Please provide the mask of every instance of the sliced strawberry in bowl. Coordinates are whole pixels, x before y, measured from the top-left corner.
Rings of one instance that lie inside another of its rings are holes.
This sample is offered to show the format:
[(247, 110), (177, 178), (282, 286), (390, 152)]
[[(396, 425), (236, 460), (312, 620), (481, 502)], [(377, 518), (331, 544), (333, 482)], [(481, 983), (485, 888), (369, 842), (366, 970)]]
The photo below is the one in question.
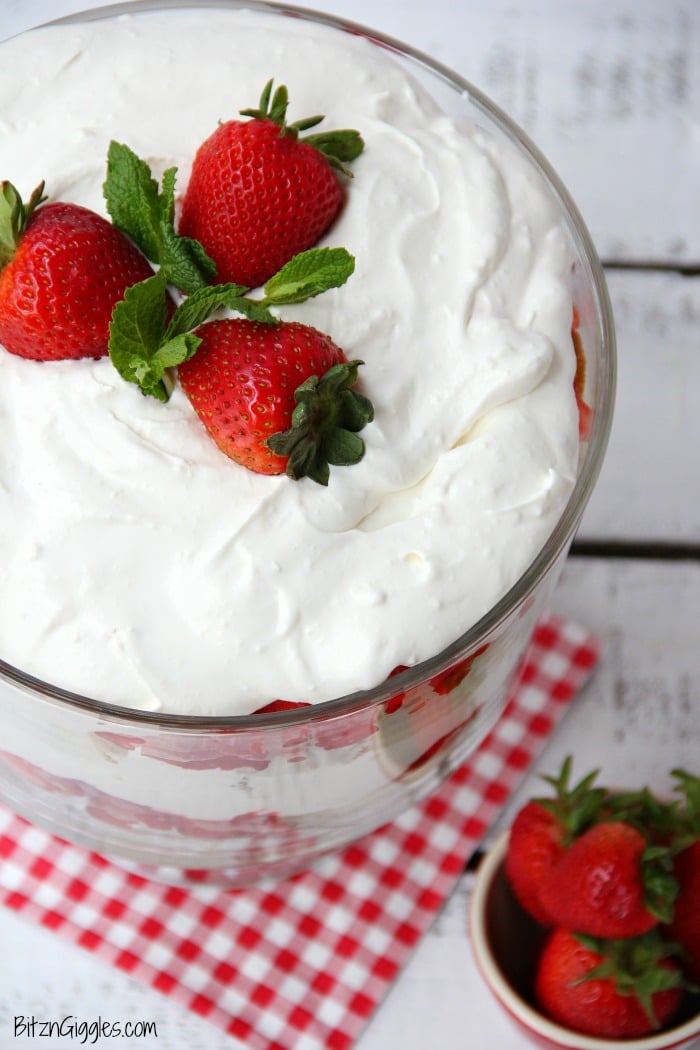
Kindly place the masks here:
[(576, 369), (574, 379), (574, 391), (579, 418), (579, 437), (582, 442), (589, 439), (593, 423), (593, 411), (585, 399), (586, 375), (587, 370), (585, 353), (582, 336), (579, 329), (580, 321), (578, 310), (574, 306), (571, 333), (576, 361)]

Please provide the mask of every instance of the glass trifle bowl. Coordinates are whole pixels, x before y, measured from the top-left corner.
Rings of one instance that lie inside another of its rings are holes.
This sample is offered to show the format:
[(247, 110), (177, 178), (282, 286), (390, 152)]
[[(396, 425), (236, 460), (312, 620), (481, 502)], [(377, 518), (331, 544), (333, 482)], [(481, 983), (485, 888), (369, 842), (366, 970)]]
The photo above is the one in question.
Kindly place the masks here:
[[(101, 7), (60, 21), (59, 31), (112, 33), (131, 43), (159, 18), (160, 61), (172, 64), (172, 83), (178, 78), (177, 20), (190, 17), (250, 19), (294, 50), (334, 40), (351, 65), (399, 78), (409, 106), (434, 114), (442, 138), (458, 141), (462, 136), (479, 141), (489, 174), (487, 191), (477, 182), (472, 192), (503, 195), (517, 211), (517, 195), (535, 188), (536, 200), (556, 215), (557, 296), (567, 311), (568, 442), (573, 447), (571, 479), (565, 494), (548, 514), (524, 497), (512, 520), (528, 527), (527, 555), (509, 562), (523, 544), (517, 530), (491, 545), (481, 533), (473, 542), (445, 542), (450, 592), (478, 590), (473, 561), (481, 566), (479, 578), (495, 576), (494, 590), (476, 595), (476, 615), (451, 619), (439, 592), (423, 606), (419, 591), (403, 611), (418, 634), (430, 638), (432, 620), (448, 617), (438, 645), (407, 646), (408, 658), (372, 636), (377, 604), (381, 605), (382, 577), (352, 591), (336, 576), (337, 561), (315, 566), (331, 593), (331, 607), (356, 610), (354, 623), (339, 646), (330, 619), (326, 638), (322, 616), (314, 622), (317, 649), (327, 654), (327, 680), (322, 670), (309, 698), (283, 683), (252, 698), (240, 649), (221, 631), (213, 640), (200, 628), (200, 643), (207, 652), (232, 648), (224, 667), (232, 697), (241, 693), (244, 704), (208, 703), (209, 678), (205, 659), (189, 705), (186, 686), (178, 700), (166, 685), (146, 698), (117, 688), (83, 688), (77, 678), (53, 677), (49, 654), (58, 642), (36, 643), (39, 662), (30, 664), (0, 651), (0, 799), (36, 825), (161, 877), (238, 886), (285, 876), (395, 818), (458, 768), (498, 720), (538, 619), (545, 609), (600, 469), (611, 425), (616, 374), (612, 315), (600, 263), (580, 214), (549, 164), (503, 112), (459, 76), (423, 54), (344, 19), (272, 3), (138, 3)], [(488, 248), (496, 259), (488, 279), (473, 259), (472, 289), (453, 310), (468, 320), (511, 296), (510, 279), (521, 280), (516, 328), (536, 325), (538, 310), (548, 316), (546, 294), (536, 309), (541, 258), (529, 250), (532, 233), (513, 223), (524, 248), (515, 266), (499, 270), (510, 249)], [(422, 478), (414, 478), (397, 497), (398, 483), (375, 518), (359, 496), (361, 478), (353, 490), (335, 490), (333, 479), (326, 495), (341, 516), (346, 492), (365, 508), (342, 542), (351, 544), (351, 533), (389, 545), (398, 518), (420, 517)], [(107, 127), (83, 127), (68, 104), (65, 117), (76, 156), (105, 155), (102, 138), (115, 136), (111, 110), (104, 117)], [(85, 203), (94, 207), (99, 199), (100, 181), (78, 164), (57, 182), (66, 200), (89, 187)], [(60, 587), (79, 596), (86, 592), (80, 550), (68, 544)], [(354, 184), (336, 228), (361, 247), (372, 242), (362, 221), (354, 217)], [(477, 405), (451, 450), (467, 447), (484, 434), (483, 416), (494, 404)], [(115, 570), (151, 614), (150, 597), (136, 565), (117, 564)], [(172, 646), (166, 661), (187, 681), (192, 672), (187, 647), (161, 638), (161, 648)], [(559, 370), (538, 336), (530, 386)], [(402, 120), (390, 91), (378, 91), (373, 107), (387, 128)], [(386, 309), (356, 303), (353, 321), (363, 338)], [(374, 678), (366, 670), (355, 680), (334, 675), (340, 663), (351, 671), (367, 649), (376, 649)], [(442, 282), (442, 267), (452, 248), (440, 241), (443, 221), (431, 218), (422, 236), (435, 224), (434, 269)], [(86, 635), (74, 663), (100, 665), (99, 639)], [(175, 103), (166, 134), (176, 135), (189, 122), (189, 109)], [(116, 92), (129, 75), (117, 66), (88, 74), (114, 85)], [(496, 407), (518, 406), (521, 389), (507, 379)], [(262, 680), (274, 680), (279, 655), (273, 644), (265, 649)], [(429, 555), (405, 554), (410, 571), (430, 576)], [(249, 44), (234, 32), (225, 40), (230, 63)], [(399, 244), (411, 270), (411, 252), (426, 253), (407, 232)], [(29, 589), (42, 572), (41, 543), (34, 543)], [(222, 90), (213, 124), (239, 105)], [(442, 505), (436, 498), (427, 523), (439, 539)], [(371, 190), (375, 207), (392, 209), (380, 183)], [(73, 43), (73, 62), (86, 77), (84, 50)], [(504, 187), (511, 168), (521, 173), (517, 193)], [(382, 296), (401, 285), (406, 273), (391, 274)], [(384, 416), (401, 416), (400, 400), (384, 406)], [(173, 149), (184, 187), (188, 162)], [(8, 602), (4, 620), (26, 621)], [(196, 486), (197, 462), (187, 464), (186, 479)], [(307, 316), (331, 324), (336, 312)], [(250, 611), (250, 619), (264, 620), (265, 606)], [(427, 200), (434, 190), (429, 176), (421, 190)], [(491, 161), (505, 158), (505, 166), (494, 176)], [(382, 395), (374, 418), (382, 428)], [(308, 486), (282, 477), (270, 483)], [(23, 35), (26, 47), (43, 28)], [(451, 400), (461, 399), (462, 388), (447, 391)], [(122, 498), (112, 479), (111, 502)], [(519, 334), (507, 352), (520, 353)], [(291, 618), (304, 625), (304, 607)], [(132, 521), (133, 529), (148, 528), (148, 521)], [(374, 456), (368, 428), (368, 461)]]

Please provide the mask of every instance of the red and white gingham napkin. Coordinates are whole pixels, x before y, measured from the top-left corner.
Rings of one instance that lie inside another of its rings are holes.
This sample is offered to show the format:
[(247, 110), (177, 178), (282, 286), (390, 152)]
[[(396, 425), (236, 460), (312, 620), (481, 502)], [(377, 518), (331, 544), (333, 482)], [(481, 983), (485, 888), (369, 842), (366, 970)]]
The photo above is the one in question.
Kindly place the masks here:
[(538, 626), (517, 687), (502, 718), (474, 755), (433, 795), (390, 824), (336, 854), (322, 858), (308, 871), (278, 884), (227, 892), (208, 886), (186, 889), (164, 885), (123, 869), (97, 854), (64, 842), (0, 808), (0, 900), (207, 1018), (256, 1050), (345, 1050), (353, 1043), (453, 887), (466, 862), (599, 658), (600, 642), (578, 626), (552, 616)]

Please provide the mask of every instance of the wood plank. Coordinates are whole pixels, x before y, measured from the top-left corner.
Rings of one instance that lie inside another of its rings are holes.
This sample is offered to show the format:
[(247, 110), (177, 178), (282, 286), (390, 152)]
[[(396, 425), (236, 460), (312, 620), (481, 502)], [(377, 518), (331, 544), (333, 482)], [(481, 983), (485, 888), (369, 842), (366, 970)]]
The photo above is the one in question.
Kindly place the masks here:
[[(400, 0), (318, 0), (320, 9), (370, 26), (409, 43), (458, 71), (497, 101), (531, 135), (567, 183), (590, 228), (603, 257), (700, 263), (700, 152), (697, 147), (697, 130), (700, 119), (700, 6), (693, 0), (591, 0), (584, 4), (554, 0), (493, 0), (488, 5), (476, 0), (432, 0), (431, 4)], [(0, 39), (36, 22), (89, 6), (85, 0), (4, 0), (0, 14)], [(98, 7), (108, 0), (93, 0)]]
[[(605, 653), (593, 677), (549, 745), (539, 765), (541, 769), (556, 769), (567, 753), (576, 753), (575, 769), (581, 774), (599, 766), (602, 779), (623, 784), (648, 783), (653, 790), (667, 792), (672, 784), (668, 774), (672, 766), (681, 765), (700, 774), (700, 647), (697, 640), (700, 621), (700, 563), (689, 561), (682, 562), (603, 559), (571, 559), (566, 564), (553, 599), (553, 608), (599, 635), (605, 643)], [(534, 792), (538, 774), (532, 773), (504, 815), (505, 823), (523, 798)]]
[(670, 273), (609, 272), (608, 281), (616, 322), (619, 357), (619, 374), (615, 419), (608, 452), (599, 482), (584, 517), (579, 535), (585, 539), (665, 541), (692, 543), (700, 542), (700, 413), (697, 408), (697, 393), (700, 389), (700, 279)]
[(397, 35), (458, 71), (502, 106), (530, 135), (558, 171), (579, 206), (602, 256), (610, 258), (700, 262), (700, 205), (697, 192), (700, 175), (697, 128), (700, 117), (700, 6), (692, 0), (617, 0), (579, 4), (557, 0), (531, 0), (527, 3), (499, 0), (486, 4), (473, 0), (456, 5), (450, 0), (405, 4), (398, 0), (378, 5), (371, 0), (326, 0), (321, 7), (342, 14)]

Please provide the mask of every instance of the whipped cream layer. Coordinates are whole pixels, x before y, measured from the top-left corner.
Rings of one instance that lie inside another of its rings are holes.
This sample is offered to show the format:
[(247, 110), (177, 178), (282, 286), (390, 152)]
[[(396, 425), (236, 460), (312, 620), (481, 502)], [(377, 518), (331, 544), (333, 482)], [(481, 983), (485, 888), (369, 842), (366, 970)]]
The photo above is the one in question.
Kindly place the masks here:
[(544, 544), (571, 493), (578, 460), (577, 414), (572, 386), (575, 363), (570, 334), (572, 253), (556, 205), (530, 165), (507, 145), (444, 113), (388, 53), (360, 37), (276, 15), (203, 9), (133, 15), (32, 31), (0, 46), (0, 178), (12, 180), (25, 198), (42, 178), (50, 196), (105, 211), (102, 191), (108, 142), (117, 138), (149, 162), (156, 176), (176, 164), (181, 198), (196, 149), (218, 124), (256, 102), (267, 78), (289, 86), (291, 121), (322, 111), (326, 127), (357, 127), (366, 141), (342, 213), (322, 243), (345, 246), (356, 257), (356, 271), (345, 286), (280, 314), (326, 330), (349, 357), (362, 359), (361, 389), (374, 403), (376, 420), (365, 429), (366, 455), (358, 466), (332, 469), (329, 487), (250, 473), (218, 452), (179, 389), (165, 407), (122, 381), (108, 360), (35, 364), (0, 351), (0, 658), (46, 681), (92, 697), (135, 708), (202, 715), (246, 713), (276, 698), (316, 702), (375, 685), (396, 667), (433, 656), (482, 616), (520, 576)]

